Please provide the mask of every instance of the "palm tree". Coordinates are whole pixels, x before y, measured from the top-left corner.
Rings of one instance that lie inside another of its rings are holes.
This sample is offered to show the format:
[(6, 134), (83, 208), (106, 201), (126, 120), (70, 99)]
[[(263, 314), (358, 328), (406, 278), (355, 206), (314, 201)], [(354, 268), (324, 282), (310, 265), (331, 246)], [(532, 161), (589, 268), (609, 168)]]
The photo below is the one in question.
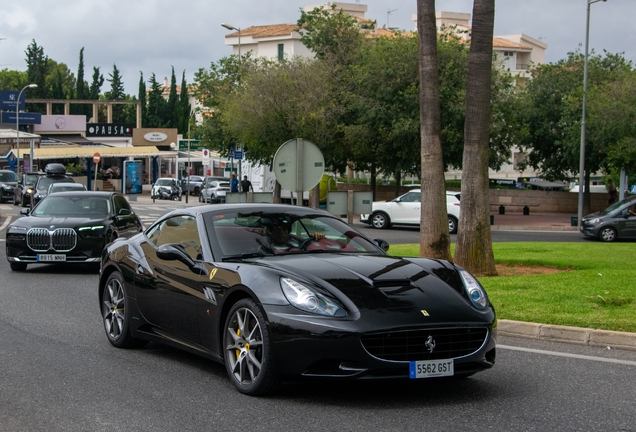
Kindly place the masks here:
[(435, 11), (435, 0), (418, 0), (417, 18), (419, 41), (420, 108), (421, 142), (421, 216), (420, 239), (420, 255), (435, 258), (450, 260), (450, 238), (447, 220), (443, 156), (441, 144), (440, 83), (439, 79), (437, 49), (437, 33)]
[(476, 275), (496, 275), (489, 220), (488, 167), (492, 61), (495, 0), (474, 0), (471, 42), (469, 56), (469, 70), (467, 84), (462, 183), (461, 194), (461, 209), (458, 234), (456, 243), (455, 262)]

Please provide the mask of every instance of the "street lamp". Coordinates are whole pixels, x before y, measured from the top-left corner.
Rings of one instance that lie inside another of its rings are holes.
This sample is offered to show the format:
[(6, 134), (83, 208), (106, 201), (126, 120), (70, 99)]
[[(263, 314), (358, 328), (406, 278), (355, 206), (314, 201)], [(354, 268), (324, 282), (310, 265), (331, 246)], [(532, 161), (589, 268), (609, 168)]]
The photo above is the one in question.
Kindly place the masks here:
[(241, 52), (241, 29), (226, 23), (222, 23), (221, 26), (229, 30), (239, 31), (238, 32), (238, 54), (240, 60)]
[(588, 71), (588, 58), (589, 36), (590, 12), (591, 4), (601, 1), (605, 2), (606, 0), (587, 0), (586, 32), (585, 45), (584, 70), (583, 88), (582, 111), (581, 133), (580, 148), (579, 186), (578, 205), (578, 225), (581, 226), (583, 214), (584, 188), (585, 153), (586, 137), (586, 100)]
[(19, 93), (16, 103), (16, 130), (17, 160), (17, 164), (16, 173), (20, 176), (20, 158), (19, 135), (19, 105), (22, 93), (28, 88), (34, 88), (38, 85), (33, 83), (25, 86)]

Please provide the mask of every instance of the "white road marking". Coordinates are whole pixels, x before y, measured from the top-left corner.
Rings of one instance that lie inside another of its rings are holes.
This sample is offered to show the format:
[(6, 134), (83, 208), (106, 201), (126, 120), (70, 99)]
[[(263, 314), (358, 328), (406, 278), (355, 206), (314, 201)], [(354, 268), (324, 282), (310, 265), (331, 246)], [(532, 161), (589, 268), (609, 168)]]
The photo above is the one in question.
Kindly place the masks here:
[(590, 356), (550, 351), (519, 347), (503, 345), (497, 345), (497, 348), (541, 354), (546, 355), (558, 356), (572, 358), (595, 361), (633, 366), (636, 366), (636, 361), (632, 361), (615, 359)]
[(12, 218), (11, 216), (7, 216), (6, 220), (5, 221), (1, 227), (0, 225), (0, 231), (4, 230), (11, 222)]

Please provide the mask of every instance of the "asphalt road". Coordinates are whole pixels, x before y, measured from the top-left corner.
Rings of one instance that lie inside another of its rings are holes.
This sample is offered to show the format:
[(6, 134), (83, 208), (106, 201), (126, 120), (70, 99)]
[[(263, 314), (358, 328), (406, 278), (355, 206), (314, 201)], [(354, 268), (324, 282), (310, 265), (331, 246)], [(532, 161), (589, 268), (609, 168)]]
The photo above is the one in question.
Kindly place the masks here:
[(343, 382), (321, 381), (290, 385), (271, 397), (255, 398), (238, 394), (228, 380), (223, 366), (193, 355), (155, 344), (136, 350), (116, 350), (106, 341), (96, 294), (97, 276), (90, 267), (56, 267), (49, 265), (31, 266), (26, 273), (10, 272), (3, 249), (0, 255), (0, 374), (0, 431), (186, 431), (203, 430), (226, 431), (271, 431), (275, 430), (306, 431), (485, 431), (529, 431), (634, 430), (636, 423), (635, 399), (636, 352), (603, 349), (500, 337), (496, 364), (493, 369), (465, 379), (406, 381)]
[[(4, 231), (0, 234), (0, 431), (188, 431), (201, 430), (224, 431), (297, 431), (518, 431), (636, 431), (635, 399), (636, 352), (499, 337), (497, 363), (493, 369), (465, 379), (402, 381), (344, 382), (322, 381), (290, 385), (271, 397), (256, 398), (239, 395), (229, 382), (223, 366), (196, 356), (156, 344), (135, 350), (118, 350), (109, 344), (104, 333), (96, 290), (98, 277), (93, 267), (33, 265), (24, 273), (11, 271), (6, 260), (4, 245)], [(146, 224), (160, 212), (157, 206), (142, 211)]]

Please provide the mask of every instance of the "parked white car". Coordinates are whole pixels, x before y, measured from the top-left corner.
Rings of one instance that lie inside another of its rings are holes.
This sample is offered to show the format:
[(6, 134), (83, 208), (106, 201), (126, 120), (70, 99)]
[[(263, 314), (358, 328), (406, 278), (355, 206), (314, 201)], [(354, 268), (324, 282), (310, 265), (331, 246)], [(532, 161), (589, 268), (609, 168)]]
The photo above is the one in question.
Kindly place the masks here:
[[(419, 226), (420, 222), (421, 206), (420, 207), (421, 195), (421, 190), (412, 190), (390, 201), (382, 201), (372, 202), (372, 214), (361, 214), (360, 218), (360, 222), (369, 224), (374, 227), (380, 229), (385, 229), (395, 225), (406, 225)], [(449, 233), (453, 234), (457, 233), (458, 222), (460, 211), (460, 192), (446, 192)]]

